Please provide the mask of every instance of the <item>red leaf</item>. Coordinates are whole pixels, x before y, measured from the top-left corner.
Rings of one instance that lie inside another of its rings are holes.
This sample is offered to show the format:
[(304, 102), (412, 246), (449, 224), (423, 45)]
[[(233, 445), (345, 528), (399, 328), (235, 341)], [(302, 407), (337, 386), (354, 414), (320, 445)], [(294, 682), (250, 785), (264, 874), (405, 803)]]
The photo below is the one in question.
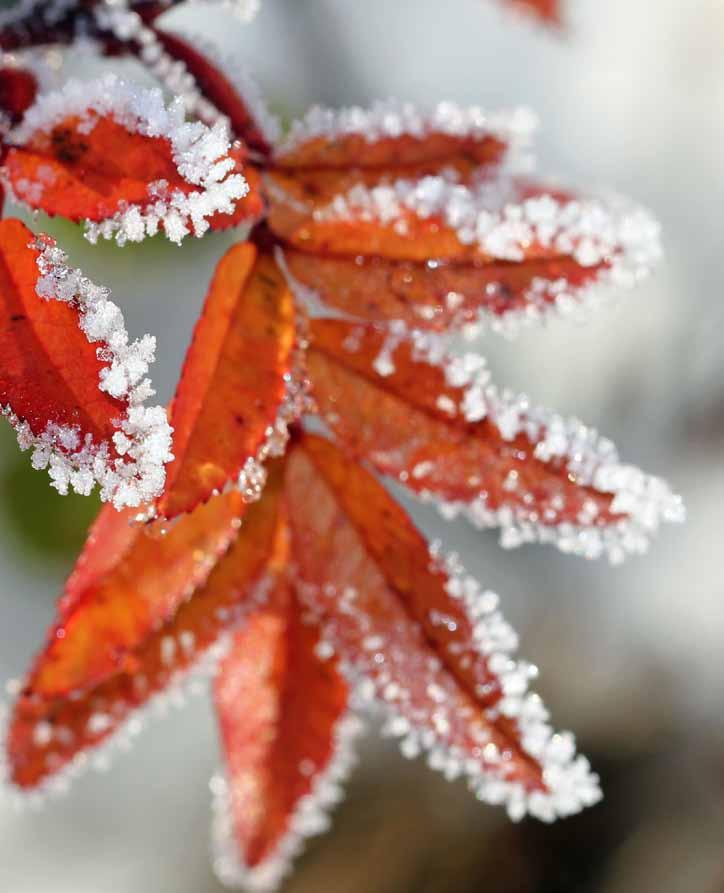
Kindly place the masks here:
[(260, 484), (253, 479), (261, 473), (258, 463), (269, 451), (278, 453), (285, 443), (289, 388), (295, 338), (294, 301), (272, 257), (258, 254), (255, 246), (246, 243), (233, 246), (219, 262), (185, 364), (171, 411), (175, 460), (168, 466), (166, 487), (158, 506), (159, 513), (169, 518), (188, 511), (242, 473), (251, 499)]
[(0, 68), (0, 110), (6, 114), (11, 122), (15, 123), (20, 120), (25, 112), (34, 103), (38, 90), (38, 84), (35, 75), (30, 71), (20, 68), (7, 66)]
[(19, 220), (0, 221), (0, 404), (16, 428), (22, 448), (34, 447), (33, 464), (36, 468), (49, 467), (55, 486), (63, 493), (70, 487), (88, 494), (96, 481), (101, 485), (101, 498), (114, 501), (117, 507), (134, 506), (157, 495), (163, 484), (163, 464), (168, 458), (169, 429), (162, 408), (146, 409), (142, 406), (148, 383), (143, 377), (153, 356), (154, 341), (148, 338), (129, 344), (119, 309), (106, 298), (104, 291), (65, 264), (65, 255), (49, 240), (39, 241)]
[(137, 525), (128, 530), (134, 516), (134, 511), (116, 512), (109, 507), (101, 512), (60, 603), (61, 612), (56, 625), (49, 634), (48, 645), (31, 675), (30, 687), (42, 697), (65, 696), (99, 683), (122, 668), (125, 658), (156, 629), (172, 617), (180, 605), (204, 583), (211, 571), (236, 537), (245, 508), (240, 493), (231, 492), (200, 507), (192, 514), (181, 518), (166, 532), (159, 523), (149, 528)]
[(497, 164), (509, 149), (515, 150), (527, 144), (534, 124), (533, 116), (524, 110), (488, 115), (478, 107), (461, 107), (449, 102), (440, 103), (431, 112), (422, 112), (409, 104), (382, 101), (367, 109), (355, 108), (336, 110), (313, 107), (303, 120), (294, 122), (288, 135), (277, 148), (274, 159), (276, 166), (288, 168), (402, 168), (409, 165), (431, 164), (442, 165), (462, 158), (471, 163), (486, 165)]
[(480, 179), (448, 173), (395, 180), (390, 174), (326, 172), (269, 175), (269, 223), (275, 234), (290, 246), (290, 269), (302, 284), (318, 290), (320, 299), (368, 318), (401, 319), (421, 328), (475, 323), (481, 310), (494, 317), (493, 327), (508, 331), (553, 310), (568, 311), (589, 295), (595, 282), (631, 286), (648, 273), (660, 255), (658, 227), (648, 213), (619, 199), (582, 198), (522, 181)]
[(491, 327), (507, 330), (533, 310), (553, 309), (560, 300), (561, 291), (554, 283), (566, 282), (566, 295), (582, 296), (585, 289), (605, 271), (605, 265), (582, 267), (570, 259), (532, 260), (522, 262), (474, 263), (466, 264), (393, 261), (377, 257), (327, 257), (287, 248), (284, 253), (285, 264), (293, 280), (314, 291), (324, 303), (357, 318), (374, 322), (401, 321), (410, 328), (444, 333), (463, 327), (478, 327), (483, 313), (492, 318)]
[[(240, 618), (263, 603), (267, 589), (264, 582), (270, 559), (278, 555), (271, 569), (275, 573), (287, 549), (279, 508), (281, 476), (277, 468), (272, 474), (263, 499), (247, 511), (241, 534), (223, 557), (208, 555), (209, 564), (215, 564), (204, 583), (197, 549), (184, 551), (176, 531), (189, 523), (183, 518), (164, 540), (151, 540), (137, 529), (121, 523), (122, 516), (105, 512), (99, 518), (88, 546), (66, 590), (70, 604), (61, 605), (61, 617), (71, 616), (95, 600), (111, 596), (108, 622), (125, 623), (124, 615), (139, 609), (138, 581), (148, 589), (155, 584), (159, 599), (166, 584), (178, 591), (178, 579), (184, 572), (192, 589), (189, 599), (176, 604), (167, 619), (159, 615), (153, 629), (139, 630), (138, 640), (103, 681), (95, 682), (86, 663), (82, 691), (76, 694), (50, 693), (43, 683), (42, 668), (52, 672), (50, 651), (32, 674), (14, 708), (7, 744), (11, 781), (25, 790), (44, 786), (82, 752), (95, 748), (119, 731), (141, 706), (184, 679), (185, 672), (199, 663), (201, 670), (213, 664), (214, 653), (209, 651), (224, 630), (234, 626)], [(211, 527), (210, 509), (218, 512), (231, 497), (222, 497), (192, 515)], [(166, 543), (173, 543), (177, 557), (172, 557)], [(166, 562), (166, 567), (158, 569), (153, 561)], [(178, 561), (178, 578), (172, 566), (171, 561)]]
[(158, 28), (154, 32), (164, 48), (173, 58), (182, 62), (191, 74), (204, 97), (222, 114), (228, 117), (233, 133), (251, 148), (266, 155), (270, 150), (270, 135), (265, 132), (266, 113), (261, 114), (261, 121), (254, 117), (259, 111), (255, 102), (251, 107), (245, 94), (251, 88), (249, 83), (241, 84), (240, 79), (227, 72), (219, 61), (219, 50), (205, 44), (202, 38), (190, 37)]
[(215, 684), (215, 699), (225, 757), (225, 772), (214, 779), (215, 809), (214, 835), (216, 871), (223, 882), (236, 886), (269, 889), (281, 881), (304, 836), (327, 829), (326, 808), (338, 798), (337, 782), (350, 764), (345, 741), (351, 720), (344, 718), (348, 698), (347, 685), (338, 673), (335, 661), (323, 661), (317, 656), (318, 632), (304, 621), (286, 583), (279, 580), (275, 607), (253, 615), (234, 637), (231, 652), (223, 662)]
[(524, 696), (529, 671), (508, 658), (516, 637), (495, 610), (495, 595), (482, 593), (474, 581), (451, 575), (451, 569), (432, 554), (410, 520), (379, 483), (323, 439), (307, 436), (288, 456), (287, 493), (293, 537), (293, 552), (299, 567), (298, 592), (305, 605), (319, 616), (323, 638), (355, 676), (366, 680), (371, 694), (393, 711), (392, 731), (411, 735), (406, 748), (422, 746), (431, 749), (431, 764), (453, 776), (466, 772), (480, 797), (507, 803), (511, 816), (518, 819), (528, 810), (545, 819), (575, 811), (599, 798), (597, 783), (582, 757), (575, 761), (568, 737), (564, 756), (549, 763), (547, 744), (551, 731), (543, 722), (538, 699)]
[[(467, 385), (449, 383), (466, 377), (466, 360), (434, 364), (417, 355), (408, 341), (390, 351), (383, 334), (371, 328), (330, 320), (314, 320), (308, 362), (313, 394), (320, 414), (353, 455), (370, 461), (383, 474), (391, 475), (422, 496), (442, 500), (444, 512), (465, 511), (480, 526), (501, 526), (503, 545), (514, 546), (526, 541), (554, 542), (565, 551), (596, 557), (604, 552), (617, 561), (628, 551), (640, 551), (661, 519), (675, 520), (679, 500), (653, 479), (618, 464), (613, 446), (575, 420), (565, 421), (544, 410), (529, 407), (524, 398), (507, 398), (488, 386), (486, 374), (478, 384), (471, 373)], [(639, 489), (640, 500), (628, 498)]]
[(243, 149), (231, 150), (222, 132), (200, 124), (184, 125), (182, 107), (163, 108), (158, 93), (136, 91), (111, 76), (89, 85), (70, 81), (61, 92), (44, 94), (27, 113), (22, 126), (11, 134), (16, 147), (10, 149), (4, 163), (6, 177), (21, 201), (48, 214), (89, 221), (89, 237), (116, 237), (119, 242), (140, 240), (162, 228), (171, 240), (179, 242), (189, 231), (201, 236), (217, 214), (224, 215), (215, 222), (223, 227), (238, 219), (258, 214), (258, 194), (241, 211), (236, 205), (248, 192), (240, 172)]

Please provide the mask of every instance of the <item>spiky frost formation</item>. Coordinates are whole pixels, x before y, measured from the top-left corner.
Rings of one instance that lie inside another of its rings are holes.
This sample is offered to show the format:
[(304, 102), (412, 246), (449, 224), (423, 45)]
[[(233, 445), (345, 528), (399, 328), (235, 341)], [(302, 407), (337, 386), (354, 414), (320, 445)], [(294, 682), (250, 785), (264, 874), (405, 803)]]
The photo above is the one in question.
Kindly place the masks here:
[[(142, 206), (131, 204), (101, 223), (87, 222), (86, 235), (92, 243), (100, 237), (113, 238), (120, 244), (154, 235), (161, 227), (171, 241), (179, 243), (190, 233), (200, 237), (208, 230), (210, 217), (218, 213), (232, 213), (236, 202), (248, 193), (248, 186), (242, 174), (234, 173), (235, 161), (228, 156), (230, 144), (227, 126), (222, 120), (210, 128), (199, 122), (185, 123), (185, 103), (177, 98), (166, 108), (160, 89), (139, 90), (110, 74), (94, 82), (68, 81), (61, 90), (42, 95), (26, 113), (23, 122), (11, 132), (11, 141), (22, 147), (38, 131), (50, 132), (60, 121), (78, 116), (80, 132), (91, 133), (99, 117), (109, 116), (128, 130), (148, 137), (168, 139), (178, 172), (187, 183), (198, 188), (188, 192), (171, 189), (164, 180), (149, 184), (149, 203)], [(42, 182), (31, 186), (42, 189)]]
[[(403, 680), (411, 671), (410, 656), (399, 654), (381, 634), (363, 638), (363, 648), (354, 660), (342, 659), (342, 668), (352, 684), (356, 681), (355, 700), (359, 708), (376, 710), (381, 707), (386, 717), (383, 734), (401, 739), (399, 748), (408, 759), (426, 752), (430, 768), (442, 772), (449, 781), (464, 777), (480, 801), (505, 806), (510, 818), (516, 822), (528, 814), (547, 822), (576, 813), (601, 799), (599, 781), (586, 758), (576, 753), (574, 736), (569, 732), (555, 732), (548, 722), (549, 714), (539, 695), (528, 691), (529, 681), (537, 676), (537, 667), (511, 657), (518, 647), (518, 636), (499, 611), (499, 598), (466, 574), (456, 554), (444, 556), (438, 543), (431, 546), (430, 561), (448, 574), (447, 593), (459, 603), (473, 627), (473, 647), (499, 685), (501, 694), (484, 712), (492, 723), (501, 715), (515, 722), (521, 749), (540, 765), (546, 790), (526, 791), (522, 784), (507, 777), (510, 767), (505, 755), (491, 742), (481, 741), (481, 758), (476, 759), (448, 744), (449, 729), (461, 717), (451, 715), (455, 686), (440, 670), (439, 660), (421, 660), (415, 671), (415, 685), (427, 684), (428, 703), (414, 706)], [(333, 616), (320, 621), (322, 637), (317, 651), (321, 658), (339, 655), (337, 620)], [(356, 592), (349, 587), (338, 594), (340, 612), (364, 629), (365, 617), (356, 618)], [(450, 617), (433, 609), (429, 617), (432, 625), (445, 625), (456, 622)], [(308, 598), (314, 599), (313, 588), (302, 582)]]
[(489, 113), (478, 106), (465, 107), (448, 101), (438, 103), (429, 111), (422, 110), (413, 104), (390, 99), (376, 102), (369, 108), (353, 107), (334, 109), (317, 105), (310, 108), (302, 119), (296, 120), (276, 148), (278, 157), (290, 152), (307, 142), (320, 137), (332, 140), (347, 136), (360, 136), (370, 143), (386, 138), (396, 138), (405, 135), (420, 139), (436, 134), (462, 138), (489, 135), (497, 138), (508, 146), (509, 166), (514, 169), (529, 168), (530, 160), (528, 153), (537, 124), (537, 118), (528, 108), (520, 107), (512, 110)]
[(356, 717), (348, 713), (338, 721), (335, 728), (333, 754), (325, 769), (315, 777), (311, 791), (300, 799), (289, 819), (288, 828), (271, 855), (258, 866), (250, 867), (242, 863), (234, 831), (229, 782), (223, 773), (215, 774), (210, 783), (213, 801), (212, 838), (212, 850), (214, 869), (220, 881), (227, 886), (255, 893), (271, 893), (277, 889), (289, 872), (293, 861), (303, 848), (305, 839), (326, 832), (330, 825), (329, 813), (344, 797), (340, 786), (347, 778), (357, 761), (353, 746), (363, 729), (363, 723)]
[[(614, 495), (610, 511), (627, 516), (616, 524), (598, 528), (592, 525), (598, 512), (593, 502), (583, 507), (580, 526), (572, 524), (551, 525), (534, 510), (516, 512), (507, 507), (494, 511), (488, 509), (482, 497), (472, 503), (445, 503), (428, 494), (446, 518), (462, 513), (478, 527), (501, 527), (501, 545), (508, 549), (527, 543), (553, 543), (563, 552), (595, 559), (605, 554), (613, 564), (620, 564), (628, 554), (643, 554), (662, 523), (681, 523), (686, 519), (683, 501), (663, 479), (646, 474), (637, 467), (621, 463), (615, 445), (576, 418), (565, 418), (545, 408), (532, 406), (528, 398), (492, 387), (482, 357), (468, 354), (448, 362), (444, 369), (450, 385), (466, 388), (463, 411), (467, 421), (475, 422), (488, 418), (495, 424), (504, 439), (512, 441), (521, 433), (535, 444), (534, 457), (545, 462), (562, 462), (578, 484)], [(520, 486), (516, 476), (512, 475), (506, 485), (510, 490)]]
[(109, 298), (108, 290), (93, 283), (78, 270), (67, 266), (67, 255), (48, 237), (37, 241), (39, 277), (35, 290), (40, 298), (73, 304), (79, 310), (79, 326), (90, 343), (102, 342), (106, 345), (99, 354), (105, 363), (100, 376), (99, 389), (128, 404), (127, 413), (113, 437), (113, 451), (108, 443), (94, 444), (91, 435), (81, 438), (79, 429), (50, 423), (40, 435), (34, 435), (27, 423), (18, 419), (9, 408), (3, 412), (16, 430), (21, 450), (32, 449), (32, 466), (37, 469), (48, 469), (54, 487), (64, 495), (70, 489), (87, 496), (97, 483), (100, 487), (101, 500), (112, 502), (116, 508), (140, 506), (161, 494), (165, 480), (165, 464), (171, 460), (171, 431), (164, 407), (145, 407), (143, 402), (155, 393), (146, 375), (155, 353), (155, 338), (148, 335), (130, 344), (121, 311)]

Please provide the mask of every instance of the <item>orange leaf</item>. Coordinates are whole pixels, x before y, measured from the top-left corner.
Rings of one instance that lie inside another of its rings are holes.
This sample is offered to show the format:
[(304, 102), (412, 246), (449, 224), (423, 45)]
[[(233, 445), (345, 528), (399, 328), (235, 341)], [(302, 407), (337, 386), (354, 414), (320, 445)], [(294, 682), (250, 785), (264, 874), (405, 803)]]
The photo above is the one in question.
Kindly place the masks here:
[(120, 310), (106, 298), (106, 292), (66, 265), (66, 256), (47, 238), (39, 240), (18, 220), (0, 221), (0, 405), (17, 431), (22, 448), (33, 448), (33, 465), (37, 468), (49, 467), (54, 486), (65, 494), (69, 486), (86, 495), (99, 482), (103, 500), (112, 500), (117, 507), (135, 506), (158, 495), (163, 485), (163, 466), (169, 457), (170, 433), (163, 408), (143, 408), (149, 382), (143, 378), (153, 357), (155, 342), (147, 337), (129, 345)]
[(279, 580), (275, 607), (253, 614), (235, 636), (215, 682), (215, 700), (225, 757), (225, 771), (212, 782), (215, 799), (214, 839), (217, 871), (222, 882), (256, 889), (255, 880), (280, 882), (303, 837), (326, 829), (325, 807), (335, 801), (336, 785), (350, 763), (345, 747), (351, 720), (344, 718), (349, 692), (333, 661), (322, 661), (317, 655), (318, 631), (304, 622), (295, 599), (289, 595), (287, 582)]
[(533, 738), (547, 740), (550, 730), (527, 712), (540, 708), (537, 699), (524, 696), (528, 671), (506, 655), (515, 645), (515, 636), (496, 610), (495, 596), (481, 592), (475, 581), (454, 575), (451, 568), (434, 555), (403, 511), (375, 479), (322, 439), (308, 435), (290, 453), (287, 468), (287, 494), (293, 538), (293, 550), (299, 569), (298, 593), (304, 604), (319, 617), (323, 639), (355, 677), (366, 680), (371, 695), (385, 704), (393, 715), (391, 730), (408, 735), (407, 750), (421, 745), (431, 750), (431, 763), (453, 776), (466, 772), (480, 797), (506, 803), (513, 818), (529, 810), (543, 818), (575, 811), (598, 798), (597, 780), (589, 774), (587, 765), (567, 747), (558, 776), (548, 772), (545, 750), (532, 743)]
[(384, 168), (433, 163), (440, 165), (462, 158), (484, 166), (498, 164), (509, 149), (527, 145), (534, 123), (532, 116), (524, 110), (488, 115), (478, 107), (461, 107), (449, 102), (440, 103), (429, 112), (421, 112), (412, 105), (381, 101), (368, 109), (354, 108), (337, 110), (312, 107), (304, 119), (294, 122), (288, 135), (277, 148), (274, 159), (276, 166), (287, 168)]
[(156, 629), (173, 616), (179, 606), (203, 584), (211, 571), (236, 537), (245, 508), (240, 493), (233, 492), (210, 501), (165, 530), (158, 523), (149, 529), (138, 524), (128, 531), (134, 515), (132, 509), (117, 513), (109, 507), (104, 509), (96, 522), (61, 605), (60, 619), (50, 633), (46, 650), (41, 656), (31, 676), (31, 688), (43, 697), (64, 696), (99, 683), (121, 668), (126, 657)]
[(14, 413), (29, 424), (34, 435), (41, 435), (49, 423), (65, 426), (79, 426), (82, 438), (89, 433), (96, 442), (109, 441), (116, 430), (115, 419), (126, 413), (124, 403), (99, 390), (100, 373), (105, 364), (97, 356), (97, 346), (91, 343), (80, 328), (78, 310), (69, 303), (42, 299), (35, 290), (41, 275), (38, 266), (40, 250), (34, 247), (35, 235), (19, 220), (10, 219), (0, 222), (0, 299), (2, 311), (0, 322), (0, 404), (9, 405)]
[[(388, 352), (384, 335), (370, 327), (329, 320), (313, 320), (308, 365), (313, 394), (320, 414), (353, 456), (371, 461), (381, 473), (393, 476), (418, 494), (443, 501), (443, 510), (451, 514), (464, 509), (480, 526), (501, 526), (503, 545), (514, 546), (526, 541), (555, 542), (562, 550), (595, 557), (605, 552), (615, 561), (628, 551), (638, 551), (662, 519), (675, 520), (678, 500), (650, 479), (630, 468), (619, 473), (614, 447), (574, 420), (567, 422), (543, 410), (529, 407), (522, 398), (506, 398), (485, 384), (450, 385), (464, 373), (465, 360), (437, 365), (416, 356), (409, 341)], [(632, 500), (625, 495), (640, 488), (641, 500)]]
[(245, 153), (241, 146), (232, 149), (222, 129), (183, 123), (183, 109), (177, 105), (166, 111), (157, 92), (135, 91), (111, 75), (88, 85), (70, 81), (60, 92), (42, 95), (11, 136), (13, 143), (3, 164), (6, 177), (20, 201), (46, 213), (89, 222), (88, 238), (115, 237), (119, 242), (138, 241), (162, 228), (170, 239), (179, 243), (188, 232), (202, 235), (213, 221), (220, 227), (259, 213), (258, 194), (239, 210), (237, 203), (249, 190), (240, 170)]
[[(267, 589), (264, 582), (270, 560), (284, 561), (287, 546), (280, 514), (281, 473), (274, 469), (262, 500), (247, 511), (242, 530), (225, 555), (207, 554), (205, 569), (200, 549), (213, 545), (199, 539), (195, 549), (186, 535), (183, 548), (179, 540), (190, 519), (182, 518), (163, 540), (154, 539), (123, 522), (117, 513), (102, 512), (67, 590), (67, 604), (61, 606), (61, 618), (94, 609), (105, 599), (109, 625), (115, 621), (121, 630), (126, 613), (144, 611), (139, 601), (156, 585), (158, 599), (167, 594), (166, 585), (178, 593), (178, 580), (186, 573), (188, 600), (168, 602), (152, 627), (143, 621), (138, 627), (135, 644), (115, 661), (115, 668), (106, 676), (88, 672), (94, 656), (86, 652), (81, 692), (70, 695), (42, 682), (55, 672), (50, 648), (35, 668), (14, 707), (7, 744), (11, 781), (23, 789), (42, 787), (79, 754), (105, 743), (148, 701), (181, 681), (185, 672), (199, 663), (202, 670), (213, 663), (211, 648), (223, 632), (265, 601)], [(190, 517), (207, 525), (207, 539), (213, 533), (210, 513), (239, 503), (236, 497), (220, 497)], [(109, 643), (108, 629), (96, 627), (93, 631), (104, 639), (98, 647)], [(172, 557), (168, 542), (173, 542), (177, 557)], [(172, 570), (171, 561), (178, 562), (178, 570)], [(215, 548), (221, 546), (218, 530)]]
[(605, 271), (605, 265), (582, 267), (571, 259), (527, 260), (523, 262), (467, 263), (395, 261), (377, 257), (327, 257), (287, 248), (284, 253), (285, 264), (293, 280), (310, 289), (326, 304), (357, 318), (374, 322), (401, 321), (410, 328), (444, 333), (463, 327), (478, 327), (483, 314), (491, 318), (491, 328), (507, 331), (533, 311), (542, 312), (561, 304), (560, 282), (566, 283), (566, 294), (581, 298), (585, 289)]
[(183, 370), (171, 411), (171, 424), (174, 429), (173, 451), (176, 459), (168, 466), (166, 488), (157, 507), (160, 514), (169, 518), (190, 510), (243, 473), (250, 498), (258, 494), (258, 460), (283, 447), (286, 436), (285, 402), (288, 398), (295, 337), (294, 303), (283, 276), (270, 256), (260, 255), (252, 244), (245, 243), (233, 246), (218, 264)]

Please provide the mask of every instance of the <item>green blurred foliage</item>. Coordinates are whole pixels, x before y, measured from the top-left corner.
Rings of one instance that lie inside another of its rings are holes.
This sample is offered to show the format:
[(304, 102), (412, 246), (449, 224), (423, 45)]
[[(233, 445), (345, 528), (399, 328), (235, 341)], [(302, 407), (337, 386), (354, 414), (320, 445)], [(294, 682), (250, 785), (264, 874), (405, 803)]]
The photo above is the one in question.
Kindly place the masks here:
[(73, 494), (62, 496), (50, 486), (50, 481), (46, 472), (34, 470), (30, 463), (30, 454), (19, 451), (12, 428), (5, 422), (1, 422), (0, 429), (0, 526), (26, 558), (37, 560), (42, 559), (47, 562), (70, 559), (82, 546), (88, 527), (98, 511), (100, 503), (97, 496), (84, 497)]

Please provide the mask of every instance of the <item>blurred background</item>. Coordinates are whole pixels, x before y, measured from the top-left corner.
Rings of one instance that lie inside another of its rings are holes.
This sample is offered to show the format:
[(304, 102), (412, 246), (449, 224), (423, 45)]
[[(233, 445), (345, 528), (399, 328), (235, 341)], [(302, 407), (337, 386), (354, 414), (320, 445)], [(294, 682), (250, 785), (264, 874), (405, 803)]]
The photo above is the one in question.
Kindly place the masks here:
[[(177, 10), (168, 19), (215, 36), (257, 75), (277, 110), (295, 115), (313, 102), (340, 105), (393, 96), (428, 103), (447, 98), (492, 107), (528, 104), (540, 114), (539, 169), (587, 186), (612, 186), (651, 207), (663, 223), (666, 260), (652, 281), (595, 315), (584, 328), (565, 320), (506, 342), (489, 335), (481, 345), (497, 381), (596, 425), (617, 442), (623, 457), (669, 479), (684, 496), (690, 516), (686, 527), (664, 530), (646, 558), (632, 559), (620, 569), (563, 557), (548, 547), (502, 552), (494, 534), (476, 532), (462, 522), (444, 526), (430, 509), (412, 508), (424, 531), (460, 552), (470, 571), (501, 594), (507, 616), (522, 635), (521, 654), (541, 666), (539, 685), (559, 728), (571, 728), (602, 777), (606, 798), (594, 809), (549, 828), (531, 821), (513, 827), (499, 810), (476, 803), (460, 784), (449, 784), (419, 762), (405, 762), (394, 744), (369, 735), (331, 833), (311, 843), (285, 890), (289, 893), (700, 893), (724, 892), (724, 723), (721, 706), (724, 677), (724, 566), (720, 541), (724, 530), (724, 226), (724, 3), (712, 0), (568, 0), (566, 33), (550, 33), (502, 12), (493, 0), (264, 0), (258, 21), (246, 28), (219, 11)], [(39, 812), (15, 812), (0, 794), (0, 892), (5, 893), (220, 893), (208, 861), (208, 779), (217, 762), (216, 732), (207, 699), (201, 696), (147, 730), (107, 775), (90, 774)], [(57, 496), (17, 449), (8, 425), (0, 430), (0, 679), (19, 676), (42, 641), (59, 591), (96, 508), (92, 500)], [(34, 224), (59, 236), (75, 264), (112, 288), (134, 335), (152, 331), (160, 343), (153, 377), (163, 401), (169, 397), (214, 264), (232, 237), (218, 234), (179, 248), (156, 239), (142, 246), (89, 248), (75, 228), (42, 218)]]

